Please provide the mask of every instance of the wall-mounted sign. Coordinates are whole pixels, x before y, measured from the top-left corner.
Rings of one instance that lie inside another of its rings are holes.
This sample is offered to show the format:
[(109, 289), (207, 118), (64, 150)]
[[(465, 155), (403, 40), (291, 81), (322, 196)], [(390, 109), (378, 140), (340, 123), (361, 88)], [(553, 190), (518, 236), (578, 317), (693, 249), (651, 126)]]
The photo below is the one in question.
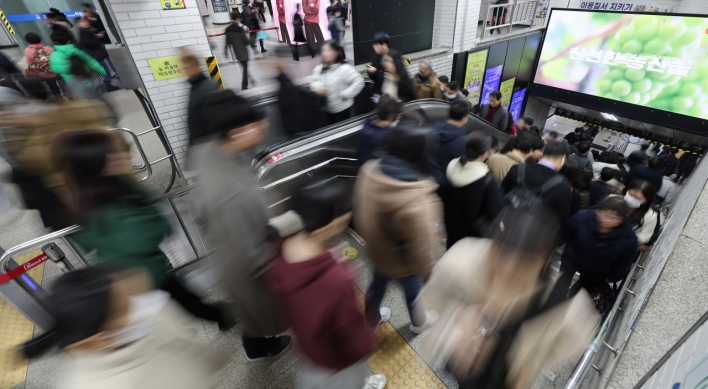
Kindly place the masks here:
[(180, 9), (182, 9), (186, 8), (184, 2), (184, 0), (160, 0), (163, 10)]
[(211, 0), (212, 8), (213, 12), (216, 13), (221, 13), (225, 12), (228, 13), (229, 11), (228, 5), (226, 0)]
[(501, 81), (501, 76), (503, 68), (503, 64), (495, 67), (487, 69), (485, 75), (481, 104), (485, 104), (489, 103), (490, 95), (493, 91), (499, 90), (500, 85)]
[[(7, 20), (12, 23), (23, 22), (30, 22), (46, 20), (46, 14), (42, 13), (40, 14), (24, 14), (6, 15)], [(73, 11), (66, 11), (62, 13), (69, 19), (77, 19), (83, 17), (83, 10), (77, 10)]]
[(522, 110), (526, 92), (525, 88), (513, 93), (513, 97), (512, 97), (510, 106), (509, 107), (509, 112), (515, 124), (521, 116), (521, 112)]
[(640, 12), (658, 12), (673, 13), (680, 4), (681, 0), (645, 0), (629, 1), (625, 0), (621, 2), (613, 1), (582, 1), (578, 7), (582, 9), (599, 10), (629, 11)]
[(169, 57), (164, 57), (149, 59), (148, 62), (156, 81), (160, 81), (169, 79), (182, 77), (185, 76), (182, 67), (181, 56), (167, 56)]
[(483, 50), (468, 54), (466, 72), (463, 86), (469, 91), (468, 99), (473, 106), (479, 104), (482, 91), (482, 84), (487, 58), (488, 50)]

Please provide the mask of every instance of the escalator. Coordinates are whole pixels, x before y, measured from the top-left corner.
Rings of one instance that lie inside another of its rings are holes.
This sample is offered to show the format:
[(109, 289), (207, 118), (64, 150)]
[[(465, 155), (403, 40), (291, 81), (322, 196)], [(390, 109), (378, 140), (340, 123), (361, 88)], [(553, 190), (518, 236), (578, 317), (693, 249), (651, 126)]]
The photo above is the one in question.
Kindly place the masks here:
[[(252, 167), (256, 172), (257, 185), (264, 193), (270, 205), (272, 215), (277, 215), (291, 208), (288, 203), (290, 193), (299, 185), (308, 180), (315, 179), (320, 180), (341, 179), (352, 189), (358, 170), (358, 165), (355, 156), (358, 132), (362, 129), (365, 119), (374, 115), (369, 113), (301, 136), (297, 138), (274, 144), (258, 154), (252, 161)], [(414, 120), (431, 127), (433, 123), (447, 120), (450, 103), (441, 100), (423, 99), (408, 103), (404, 107), (404, 116), (408, 120)], [(468, 133), (474, 131), (482, 131), (494, 135), (503, 146), (510, 137), (479, 117), (470, 114), (465, 129)]]

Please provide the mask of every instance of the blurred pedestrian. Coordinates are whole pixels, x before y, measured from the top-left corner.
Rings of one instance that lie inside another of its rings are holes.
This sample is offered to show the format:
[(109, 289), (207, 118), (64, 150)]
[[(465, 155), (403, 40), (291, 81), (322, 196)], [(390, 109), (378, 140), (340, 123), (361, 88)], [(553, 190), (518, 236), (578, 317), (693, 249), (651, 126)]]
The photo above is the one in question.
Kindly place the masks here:
[(187, 81), (191, 86), (187, 111), (187, 116), (189, 136), (189, 145), (193, 146), (205, 137), (211, 135), (208, 129), (204, 103), (206, 97), (210, 94), (218, 92), (218, 88), (203, 71), (197, 57), (191, 52), (183, 48), (180, 53), (184, 73), (188, 77)]
[(205, 105), (209, 131), (217, 136), (196, 150), (194, 161), (203, 185), (201, 193), (202, 215), (207, 227), (207, 235), (211, 243), (220, 248), (213, 256), (222, 274), (228, 275), (225, 282), (229, 297), (233, 301), (230, 305), (233, 316), (237, 317), (242, 325), (243, 346), (248, 360), (256, 360), (280, 354), (291, 345), (291, 336), (276, 336), (288, 328), (282, 321), (274, 295), (268, 287), (264, 277), (273, 254), (269, 240), (268, 209), (261, 191), (256, 185), (252, 172), (242, 155), (262, 143), (268, 133), (268, 123), (265, 113), (254, 108), (230, 89), (205, 97)]
[[(625, 278), (636, 255), (638, 247), (637, 235), (633, 232), (631, 222), (627, 219), (631, 209), (620, 195), (612, 195), (600, 201), (595, 209), (581, 211), (568, 219), (561, 230), (561, 239), (565, 246), (562, 256), (560, 275), (549, 298), (549, 304), (555, 304), (575, 295), (581, 288), (592, 294), (599, 287), (609, 282), (616, 283), (621, 281)], [(570, 287), (576, 272), (580, 274), (579, 279)]]
[(657, 192), (655, 200), (655, 204), (661, 207), (668, 207), (672, 202), (676, 195), (676, 187), (673, 181), (669, 178), (669, 174), (665, 170), (662, 185), (660, 191)]
[(416, 98), (414, 88), (403, 63), (403, 59), (401, 53), (396, 50), (391, 50), (383, 57), (384, 77), (384, 81), (382, 87), (382, 93), (390, 96), (402, 102), (409, 102)]
[(66, 37), (66, 41), (73, 44), (79, 43), (72, 29), (73, 25), (66, 19), (65, 15), (58, 10), (54, 8), (50, 8), (50, 12), (45, 15), (46, 20), (50, 31), (50, 35), (53, 35), (55, 33), (63, 33)]
[(415, 92), (416, 98), (420, 99), (427, 98), (442, 99), (442, 85), (434, 73), (432, 66), (428, 60), (422, 60), (419, 65), (419, 72), (413, 77), (412, 81)]
[(699, 156), (695, 154), (689, 152), (685, 152), (679, 159), (678, 172), (674, 180), (674, 181), (680, 185), (684, 183), (686, 179), (687, 179), (695, 168), (699, 160)]
[(266, 53), (267, 51), (264, 46), (264, 40), (267, 39), (267, 31), (263, 31), (259, 21), (259, 15), (264, 18), (265, 17), (261, 14), (260, 5), (257, 3), (252, 6), (252, 15), (248, 24), (250, 36), (251, 47), (257, 54), (256, 41), (258, 39), (260, 46), (260, 53)]
[(77, 23), (79, 28), (79, 41), (81, 48), (102, 65), (105, 73), (103, 79), (103, 83), (107, 92), (118, 90), (121, 89), (111, 83), (112, 78), (110, 69), (107, 60), (109, 56), (102, 39), (106, 32), (99, 33), (95, 32), (87, 20), (82, 19)]
[(62, 93), (58, 81), (57, 74), (51, 71), (49, 60), (50, 55), (54, 52), (53, 48), (43, 44), (40, 36), (36, 33), (30, 32), (25, 35), (25, 40), (30, 44), (25, 48), (24, 52), (28, 67), (26, 73), (28, 76), (31, 74), (36, 77), (47, 85), (54, 96), (61, 97)]
[(97, 86), (95, 84), (92, 80), (86, 62), (80, 57), (73, 54), (70, 58), (71, 69), (70, 72), (73, 77), (65, 83), (68, 95), (73, 99), (78, 100), (87, 100), (85, 99), (101, 100), (105, 102), (103, 95), (105, 92), (103, 85)]
[(493, 152), (496, 141), (491, 135), (476, 131), (471, 133), (466, 137), (463, 151), (460, 157), (452, 160), (446, 167), (446, 176), (450, 186), (439, 191), (444, 207), (444, 218), (447, 235), (447, 249), (451, 248), (458, 241), (466, 237), (487, 237), (492, 223), (501, 211), (503, 207), (502, 196), (498, 185), (489, 173), (489, 169), (485, 162)]
[(196, 388), (215, 389), (222, 385), (218, 373), (220, 365), (207, 346), (196, 341), (186, 328), (189, 319), (164, 291), (152, 290), (146, 277), (136, 271), (128, 273), (111, 271), (102, 268), (90, 267), (75, 270), (60, 276), (53, 285), (52, 293), (46, 300), (55, 322), (57, 333), (55, 341), (68, 356), (69, 370), (67, 380), (69, 387), (77, 389), (142, 387), (183, 389)]
[(468, 112), (468, 104), (462, 101), (454, 101), (450, 106), (447, 121), (434, 123), (433, 130), (437, 137), (437, 145), (432, 151), (432, 155), (435, 162), (435, 169), (433, 176), (441, 187), (448, 187), (448, 181), (446, 177), (446, 173), (449, 163), (463, 154), (465, 141), (467, 134), (465, 127), (468, 121), (467, 110)]
[(365, 120), (364, 125), (358, 135), (356, 154), (357, 164), (361, 166), (371, 159), (379, 157), (384, 145), (384, 141), (391, 133), (395, 129), (395, 125), (399, 119), (402, 113), (402, 104), (385, 94), (377, 103), (375, 116)]
[(672, 175), (676, 172), (679, 162), (678, 158), (675, 156), (678, 152), (678, 148), (671, 148), (668, 152), (664, 153), (660, 158), (662, 159), (663, 163), (662, 173), (666, 176), (670, 177)]
[(255, 16), (259, 18), (264, 23), (266, 22), (265, 17), (265, 11), (264, 7), (265, 5), (263, 0), (254, 0), (254, 11), (256, 11)]
[[(471, 109), (471, 104), (467, 98), (460, 92), (460, 87), (458, 82), (454, 81), (451, 81), (445, 85), (445, 92), (443, 96), (444, 100), (449, 102), (458, 101), (462, 101), (467, 104), (468, 110)], [(505, 130), (505, 126), (502, 130), (503, 131)]]
[(303, 231), (282, 241), (267, 275), (272, 289), (276, 292), (279, 302), (305, 356), (299, 364), (295, 387), (299, 389), (322, 388), (357, 389), (363, 388), (382, 389), (387, 382), (384, 374), (373, 376), (366, 382), (370, 371), (366, 362), (375, 349), (375, 340), (360, 310), (351, 274), (345, 262), (348, 258), (335, 257), (330, 250), (331, 241), (346, 229), (351, 219), (351, 199), (342, 184), (330, 181), (305, 185), (295, 192), (292, 197), (293, 210), (301, 217), (305, 227)]
[(384, 77), (383, 56), (388, 54), (390, 47), (390, 39), (389, 35), (382, 31), (380, 31), (373, 36), (373, 49), (375, 53), (370, 66), (367, 64), (366, 69), (369, 77), (373, 82), (372, 94), (381, 96), (383, 94), (382, 89), (384, 81)]
[(242, 68), (242, 76), (241, 89), (244, 90), (248, 89), (249, 74), (248, 69), (249, 54), (248, 50), (249, 42), (246, 32), (240, 24), (241, 22), (241, 14), (237, 12), (232, 12), (230, 14), (232, 22), (230, 26), (225, 29), (225, 54), (228, 58), (229, 49)]
[(608, 196), (614, 194), (618, 194), (615, 187), (614, 187), (608, 183), (616, 177), (616, 170), (606, 167), (602, 169), (600, 177), (591, 181), (589, 188), (589, 207), (594, 207), (603, 199)]
[[(304, 22), (300, 13), (301, 11), (299, 3), (296, 3), (296, 9), (293, 18), (294, 41), (292, 46), (293, 58), (295, 62), (299, 61), (299, 47), (298, 43), (303, 43), (312, 57), (313, 59), (317, 55), (315, 51), (307, 40), (304, 33)], [(281, 28), (285, 27), (281, 24)]]
[(627, 185), (625, 193), (625, 201), (632, 210), (627, 219), (633, 224), (635, 233), (637, 234), (638, 243), (640, 251), (649, 251), (650, 247), (658, 236), (660, 226), (659, 213), (652, 208), (656, 195), (656, 190), (654, 186), (648, 182), (643, 180), (634, 180)]
[(311, 79), (310, 88), (320, 95), (327, 97), (327, 109), (330, 125), (335, 123), (351, 118), (351, 108), (354, 104), (354, 99), (364, 87), (364, 82), (363, 78), (352, 65), (346, 63), (343, 52), (343, 48), (333, 41), (328, 41), (322, 47), (321, 52), (322, 64), (315, 67)]
[[(90, 3), (82, 3), (83, 13), (82, 19), (88, 21), (88, 22), (95, 33), (104, 33), (101, 35), (101, 39), (104, 44), (111, 44), (110, 38), (109, 38), (104, 25), (99, 15)], [(111, 66), (113, 68), (112, 63)], [(110, 63), (110, 56), (109, 61)]]
[(440, 259), (421, 294), (421, 298), (427, 306), (440, 314), (440, 318), (425, 340), (419, 352), (431, 368), (446, 367), (454, 374), (461, 389), (498, 388), (530, 389), (542, 370), (579, 357), (596, 333), (600, 317), (593, 308), (587, 294), (580, 295), (562, 305), (548, 306), (544, 297), (550, 287), (546, 277), (547, 267), (555, 245), (558, 228), (554, 215), (507, 208), (492, 223), (492, 239), (466, 238), (459, 241)]
[(642, 151), (633, 151), (627, 159), (627, 162), (630, 168), (624, 178), (624, 182), (628, 184), (637, 179), (645, 180), (651, 183), (656, 190), (660, 189), (663, 181), (663, 175), (657, 165), (656, 160), (651, 161), (653, 165), (649, 166), (649, 160), (645, 158), (646, 154)]
[(490, 93), (489, 102), (480, 106), (480, 117), (488, 122), (493, 124), (498, 130), (504, 131), (507, 127), (507, 122), (510, 116), (508, 111), (501, 103), (502, 94), (498, 91), (494, 91)]
[(86, 52), (81, 50), (69, 40), (68, 36), (62, 32), (52, 33), (51, 39), (55, 42), (54, 51), (50, 56), (49, 60), (50, 68), (53, 72), (61, 76), (66, 83), (74, 76), (71, 72), (71, 57), (76, 56), (80, 58), (86, 63), (91, 81), (96, 85), (101, 85), (106, 74), (103, 66)]
[(525, 163), (526, 158), (532, 153), (540, 139), (537, 135), (528, 131), (520, 131), (516, 137), (512, 139), (514, 143), (511, 147), (511, 151), (504, 153), (503, 151), (497, 154), (490, 156), (487, 162), (490, 172), (497, 183), (500, 185), (512, 167), (520, 163)]
[(331, 6), (327, 8), (328, 20), (328, 29), (331, 35), (331, 39), (336, 42), (343, 47), (343, 39), (344, 27), (340, 15), (340, 11), (336, 6)]
[(360, 169), (354, 190), (355, 227), (367, 243), (367, 250), (373, 263), (373, 279), (366, 293), (366, 315), (370, 326), (374, 327), (390, 318), (390, 309), (381, 306), (389, 281), (397, 280), (404, 290), (407, 307), (411, 318), (410, 330), (418, 335), (435, 322), (436, 318), (433, 313), (414, 314), (414, 302), (423, 284), (423, 280), (431, 270), (437, 258), (436, 250), (441, 232), (436, 231), (436, 225), (442, 224), (442, 205), (436, 193), (437, 185), (431, 176), (427, 158), (430, 136), (421, 128), (396, 128), (387, 139), (387, 149), (381, 160), (370, 160)]
[(570, 155), (570, 159), (575, 160), (578, 164), (581, 169), (592, 170), (592, 167), (595, 161), (594, 160), (591, 152), (590, 151), (591, 147), (591, 143), (588, 141), (583, 141), (578, 144), (577, 148), (578, 152)]
[(96, 251), (98, 263), (124, 270), (143, 267), (149, 271), (152, 285), (167, 292), (189, 312), (199, 318), (218, 323), (221, 330), (225, 331), (236, 325), (221, 314), (218, 308), (202, 303), (198, 297), (186, 289), (174, 274), (170, 274), (171, 263), (159, 246), (171, 233), (172, 228), (155, 201), (150, 198), (143, 189), (138, 186), (130, 175), (132, 170), (132, 157), (125, 144), (107, 132), (87, 130), (64, 132), (56, 140), (51, 154), (60, 170), (67, 172), (70, 193), (68, 206), (77, 212), (81, 230), (71, 235), (72, 239), (88, 251)]

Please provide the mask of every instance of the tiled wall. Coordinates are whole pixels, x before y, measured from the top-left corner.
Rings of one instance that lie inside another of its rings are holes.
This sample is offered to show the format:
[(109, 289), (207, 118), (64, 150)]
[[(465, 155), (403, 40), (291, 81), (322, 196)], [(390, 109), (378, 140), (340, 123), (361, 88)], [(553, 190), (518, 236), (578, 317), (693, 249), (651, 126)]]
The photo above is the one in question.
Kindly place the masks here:
[(707, 14), (708, 14), (708, 0), (683, 0), (680, 5), (677, 11), (679, 13)]
[[(440, 55), (432, 57), (426, 59), (431, 62), (432, 67), (436, 75), (440, 76), (442, 75), (446, 75), (449, 77), (452, 70), (452, 65), (453, 57), (452, 53), (445, 53)], [(420, 61), (412, 61), (410, 65), (407, 68), (408, 74), (412, 77), (418, 73)]]
[(543, 131), (548, 115), (551, 105), (539, 99), (533, 97), (529, 97), (527, 103), (523, 116), (527, 116), (534, 119), (534, 125), (538, 127)]
[[(194, 51), (201, 57), (212, 56), (212, 54), (198, 8), (195, 0), (184, 0), (187, 9), (162, 10), (160, 2), (153, 0), (107, 0), (114, 14), (116, 22), (124, 37), (124, 41), (135, 62), (142, 79), (147, 89), (147, 93), (157, 112), (177, 159), (182, 166), (188, 142), (187, 123), (187, 109), (190, 86), (184, 78), (156, 81), (148, 64), (148, 59), (179, 54), (176, 48), (184, 46)], [(146, 129), (133, 129), (137, 131)]]

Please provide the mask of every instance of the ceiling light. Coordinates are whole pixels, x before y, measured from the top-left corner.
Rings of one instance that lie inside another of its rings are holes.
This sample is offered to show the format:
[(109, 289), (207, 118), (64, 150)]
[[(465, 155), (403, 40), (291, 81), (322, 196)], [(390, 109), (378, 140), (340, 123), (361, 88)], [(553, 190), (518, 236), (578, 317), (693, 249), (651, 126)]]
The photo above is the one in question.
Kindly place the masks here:
[(618, 120), (614, 115), (606, 113), (602, 113), (601, 111), (601, 114), (605, 119), (613, 121), (618, 121)]

